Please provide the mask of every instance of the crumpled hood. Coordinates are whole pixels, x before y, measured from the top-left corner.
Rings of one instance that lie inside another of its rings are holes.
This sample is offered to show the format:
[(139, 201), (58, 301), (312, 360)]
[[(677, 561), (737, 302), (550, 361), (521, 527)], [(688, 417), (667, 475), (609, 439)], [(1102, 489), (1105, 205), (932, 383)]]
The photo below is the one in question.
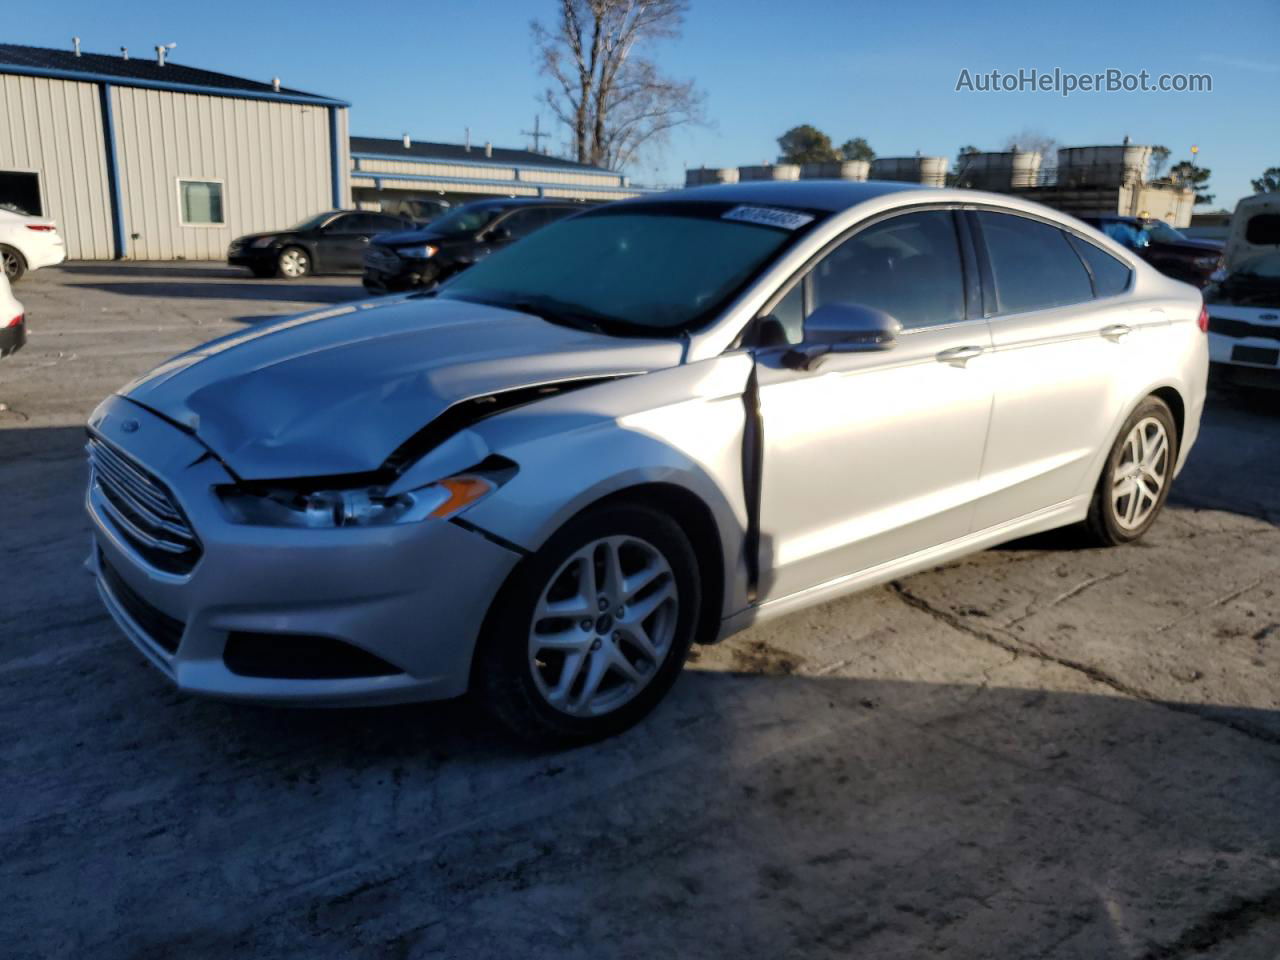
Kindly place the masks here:
[(262, 480), (360, 473), (379, 469), (391, 453), (455, 402), (500, 391), (589, 377), (642, 372), (679, 364), (682, 350), (677, 341), (622, 339), (561, 327), (524, 313), (460, 301), (403, 297), (338, 307), (254, 327), (208, 343), (173, 359), (123, 388), (120, 394), (190, 429), (241, 478)]

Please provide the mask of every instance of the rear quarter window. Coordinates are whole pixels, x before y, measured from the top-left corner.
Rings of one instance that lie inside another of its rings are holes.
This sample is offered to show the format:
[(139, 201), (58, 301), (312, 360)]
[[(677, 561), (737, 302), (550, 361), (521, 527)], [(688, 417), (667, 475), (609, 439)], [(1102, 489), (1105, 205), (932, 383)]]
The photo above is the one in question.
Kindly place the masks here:
[(1280, 245), (1280, 214), (1258, 214), (1249, 219), (1246, 228), (1246, 242), (1255, 245)]
[(1096, 297), (1105, 297), (1117, 295), (1127, 290), (1131, 280), (1132, 272), (1129, 266), (1097, 246), (1077, 236), (1068, 235), (1071, 243), (1086, 264), (1092, 277)]

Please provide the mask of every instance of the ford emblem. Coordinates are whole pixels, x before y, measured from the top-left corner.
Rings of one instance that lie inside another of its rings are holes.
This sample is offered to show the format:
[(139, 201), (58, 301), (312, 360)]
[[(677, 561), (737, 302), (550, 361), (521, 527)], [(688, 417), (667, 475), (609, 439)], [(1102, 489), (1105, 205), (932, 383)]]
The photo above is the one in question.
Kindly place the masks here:
[(1260, 320), (1268, 321), (1272, 321), (1280, 319), (1280, 315), (1270, 313), (1258, 315)]
[(121, 422), (121, 430), (126, 433), (135, 433), (139, 428), (139, 422), (132, 419)]

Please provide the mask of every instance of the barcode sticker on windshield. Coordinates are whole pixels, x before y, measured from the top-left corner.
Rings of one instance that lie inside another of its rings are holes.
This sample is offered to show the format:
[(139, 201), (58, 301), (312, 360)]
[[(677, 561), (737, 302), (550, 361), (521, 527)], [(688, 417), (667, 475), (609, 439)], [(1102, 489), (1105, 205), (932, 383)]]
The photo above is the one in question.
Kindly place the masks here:
[(779, 228), (790, 231), (795, 230), (813, 221), (813, 215), (782, 209), (740, 205), (723, 214), (722, 219), (732, 220)]

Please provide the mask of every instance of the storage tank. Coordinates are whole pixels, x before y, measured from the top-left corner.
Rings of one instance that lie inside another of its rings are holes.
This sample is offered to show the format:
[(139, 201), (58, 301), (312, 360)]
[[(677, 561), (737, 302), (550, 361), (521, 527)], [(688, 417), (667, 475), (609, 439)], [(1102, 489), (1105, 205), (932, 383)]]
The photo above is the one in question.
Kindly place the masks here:
[(939, 156), (904, 157), (876, 158), (871, 165), (871, 175), (873, 179), (917, 183), (929, 186), (942, 186), (945, 182), (947, 158)]
[(1152, 153), (1152, 146), (1119, 145), (1114, 146), (1072, 147), (1058, 149), (1058, 185), (1065, 186), (1115, 187), (1144, 180)]
[(1033, 151), (1016, 151), (982, 152), (963, 155), (960, 161), (961, 165), (957, 172), (957, 184), (963, 187), (994, 191), (1006, 191), (1014, 187), (1027, 187), (1036, 185), (1041, 163), (1041, 153)]
[(685, 186), (690, 187), (714, 184), (730, 184), (739, 182), (738, 168), (710, 168), (702, 167), (686, 170), (686, 179)]
[(768, 164), (755, 166), (746, 166), (738, 168), (738, 172), (740, 181), (750, 181), (773, 180), (792, 181), (800, 179), (800, 166), (796, 164)]
[(855, 181), (864, 181), (868, 179), (871, 165), (869, 161), (861, 160), (852, 160), (848, 161), (808, 163), (801, 165), (801, 179), (837, 179)]

